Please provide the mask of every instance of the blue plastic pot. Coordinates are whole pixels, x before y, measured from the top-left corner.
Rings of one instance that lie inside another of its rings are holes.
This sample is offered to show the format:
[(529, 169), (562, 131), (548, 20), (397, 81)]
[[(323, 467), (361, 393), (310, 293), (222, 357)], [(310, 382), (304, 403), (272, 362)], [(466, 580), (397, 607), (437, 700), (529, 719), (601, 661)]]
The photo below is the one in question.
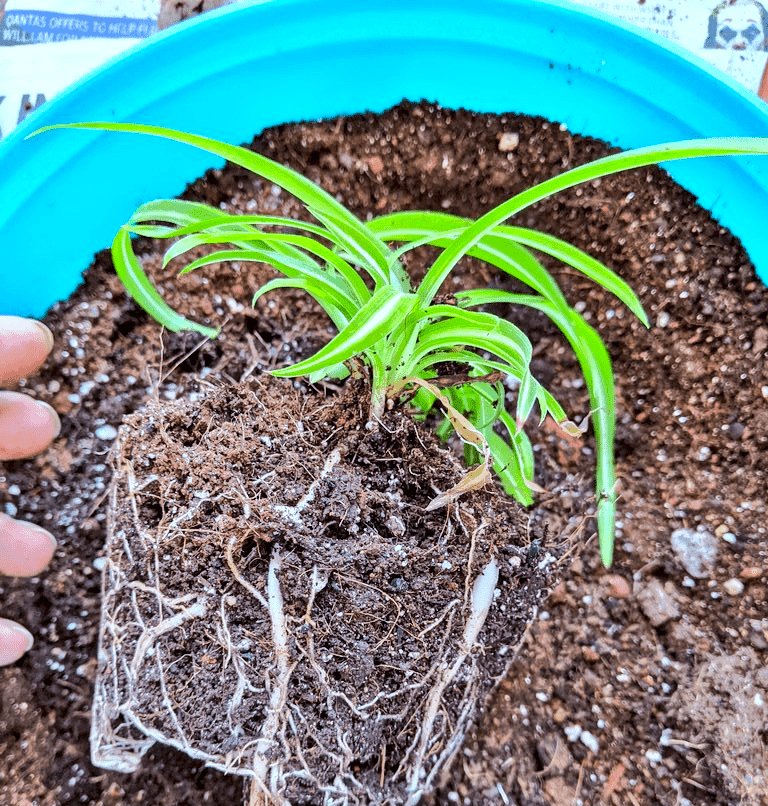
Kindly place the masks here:
[[(768, 106), (725, 77), (671, 45), (610, 18), (558, 0), (473, 0), (275, 0), (238, 4), (202, 16), (156, 36), (98, 70), (36, 112), (0, 144), (0, 312), (39, 315), (73, 291), (95, 252), (109, 245), (116, 229), (142, 201), (181, 193), (186, 184), (212, 165), (211, 157), (193, 149), (144, 136), (56, 131), (26, 141), (26, 136), (42, 125), (76, 121), (128, 121), (165, 125), (237, 143), (274, 124), (387, 108), (405, 98), (482, 111), (538, 114), (566, 124), (569, 129), (625, 148), (700, 136), (768, 135)], [(669, 172), (741, 239), (763, 279), (768, 279), (768, 239), (764, 236), (768, 203), (768, 158), (690, 160), (669, 165)]]

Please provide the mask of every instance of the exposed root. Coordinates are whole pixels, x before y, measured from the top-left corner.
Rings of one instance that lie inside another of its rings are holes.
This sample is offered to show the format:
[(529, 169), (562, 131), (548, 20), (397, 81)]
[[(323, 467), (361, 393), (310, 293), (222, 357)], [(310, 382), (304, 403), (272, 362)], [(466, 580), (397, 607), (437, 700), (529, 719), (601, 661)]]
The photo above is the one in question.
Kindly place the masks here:
[[(233, 476), (218, 495), (194, 489), (192, 507), (177, 506), (156, 472), (137, 480), (137, 462), (146, 464), (147, 446), (132, 450), (121, 431), (117, 454), (92, 740), (94, 762), (114, 770), (132, 771), (153, 741), (162, 741), (222, 770), (248, 777), (248, 806), (413, 806), (432, 789), (458, 752), (481, 704), (512, 658), (544, 583), (549, 562), (528, 566), (525, 551), (496, 536), (505, 518), (488, 509), (486, 490), (451, 504), (443, 513), (423, 514), (432, 492), (426, 478), (420, 507), (402, 505), (402, 492), (386, 480), (376, 488), (365, 483), (340, 447), (309, 461), (306, 431), (301, 437), (301, 450), (286, 473), (276, 427), (262, 442), (273, 463), (263, 463), (251, 477)], [(260, 497), (266, 477), (273, 486), (281, 477), (288, 492), (278, 504)], [(398, 439), (403, 425), (393, 422), (371, 439)], [(200, 593), (187, 590), (182, 570), (187, 565), (202, 585)], [(416, 454), (404, 478), (417, 479), (425, 461)], [(412, 532), (427, 517), (432, 519), (428, 539)], [(206, 422), (202, 439), (221, 440), (211, 424)], [(180, 448), (192, 468), (199, 467), (187, 443)], [(169, 451), (170, 429), (162, 429), (162, 451)], [(432, 568), (436, 581), (426, 581), (422, 568)], [(398, 467), (412, 457), (392, 456)]]

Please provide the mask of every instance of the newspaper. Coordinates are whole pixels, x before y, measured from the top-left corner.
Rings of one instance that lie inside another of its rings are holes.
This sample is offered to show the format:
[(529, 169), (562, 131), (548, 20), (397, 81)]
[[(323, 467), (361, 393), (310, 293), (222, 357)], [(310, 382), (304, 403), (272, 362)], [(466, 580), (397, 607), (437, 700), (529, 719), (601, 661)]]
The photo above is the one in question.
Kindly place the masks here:
[[(0, 138), (8, 133), (33, 110), (91, 70), (156, 31), (161, 10), (162, 0), (116, 0), (107, 4), (102, 0), (0, 0)], [(768, 99), (768, 9), (758, 0), (682, 0), (575, 0), (582, 5), (615, 16), (638, 27), (658, 34), (711, 63), (753, 92), (758, 92), (763, 75), (763, 98)], [(197, 6), (204, 9), (220, 6), (232, 0), (207, 0)]]
[(663, 3), (653, 0), (574, 0), (579, 4), (617, 17), (640, 28), (657, 34), (680, 46), (716, 67), (753, 92), (758, 92), (768, 59), (768, 5), (753, 0), (667, 0)]
[(32, 111), (87, 73), (156, 31), (161, 0), (118, 0), (112, 3), (94, 0), (0, 0), (0, 137), (6, 135)]

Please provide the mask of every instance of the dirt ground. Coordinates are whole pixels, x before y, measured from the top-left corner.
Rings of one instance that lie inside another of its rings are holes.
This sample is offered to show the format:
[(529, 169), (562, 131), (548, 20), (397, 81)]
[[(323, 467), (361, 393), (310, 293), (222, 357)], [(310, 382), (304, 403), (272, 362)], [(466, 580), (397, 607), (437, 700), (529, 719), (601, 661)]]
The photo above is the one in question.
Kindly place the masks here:
[[(616, 560), (609, 572), (601, 567), (595, 538), (582, 548), (528, 631), (522, 651), (434, 801), (438, 804), (629, 804), (677, 806), (768, 803), (766, 775), (766, 652), (768, 648), (766, 513), (768, 426), (768, 294), (739, 244), (660, 171), (642, 170), (569, 191), (522, 214), (516, 223), (553, 232), (603, 259), (635, 287), (652, 321), (648, 332), (617, 302), (569, 271), (557, 275), (568, 295), (600, 331), (614, 360), (618, 405), (617, 468), (621, 483)], [(39, 638), (29, 655), (16, 666), (0, 670), (0, 800), (13, 806), (238, 803), (242, 783), (170, 749), (154, 748), (135, 774), (107, 773), (90, 765), (88, 740), (110, 468), (107, 457), (122, 419), (153, 397), (176, 399), (200, 394), (201, 383), (228, 383), (282, 364), (286, 355), (306, 355), (330, 337), (327, 320), (300, 294), (273, 295), (251, 310), (247, 301), (266, 271), (239, 264), (176, 278), (173, 269), (163, 272), (153, 244), (141, 248), (156, 281), (186, 315), (224, 326), (220, 339), (201, 345), (198, 336), (164, 334), (126, 298), (101, 254), (76, 293), (47, 317), (58, 343), (46, 367), (21, 388), (54, 404), (64, 420), (62, 435), (42, 458), (4, 465), (0, 479), (0, 504), (8, 514), (46, 524), (61, 542), (50, 571), (34, 580), (0, 580), (4, 615), (24, 622)], [(274, 128), (256, 139), (255, 148), (295, 167), (341, 198), (359, 215), (426, 206), (474, 216), (533, 182), (604, 153), (604, 147), (540, 120), (475, 115), (422, 105), (335, 121)], [(573, 519), (592, 510), (593, 445), (588, 435), (582, 445), (533, 428), (540, 484), (550, 491), (567, 482), (571, 492), (541, 496), (530, 516), (560, 534)], [(534, 370), (578, 419), (589, 413), (585, 389), (569, 347), (538, 317), (511, 311), (536, 344)], [(200, 179), (186, 194), (231, 209), (298, 214), (298, 206), (277, 189), (229, 167)], [(456, 276), (457, 285), (485, 282), (490, 278), (468, 261)]]

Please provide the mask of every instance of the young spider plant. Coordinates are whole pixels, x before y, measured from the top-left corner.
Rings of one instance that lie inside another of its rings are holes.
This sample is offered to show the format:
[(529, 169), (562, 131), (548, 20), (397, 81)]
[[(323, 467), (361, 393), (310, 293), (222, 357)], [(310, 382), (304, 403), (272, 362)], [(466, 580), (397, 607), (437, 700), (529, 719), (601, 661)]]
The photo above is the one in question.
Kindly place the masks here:
[[(647, 326), (648, 321), (636, 294), (613, 271), (581, 250), (550, 234), (505, 224), (513, 215), (554, 193), (592, 179), (662, 161), (703, 156), (768, 154), (768, 138), (723, 138), (672, 143), (615, 154), (571, 170), (519, 193), (475, 220), (437, 212), (398, 212), (363, 222), (318, 186), (294, 171), (246, 149), (191, 134), (145, 125), (94, 123), (71, 127), (155, 135), (195, 146), (248, 169), (297, 197), (312, 216), (311, 222), (264, 215), (233, 215), (194, 201), (158, 200), (142, 205), (116, 235), (112, 249), (116, 270), (134, 300), (159, 322), (173, 331), (188, 329), (215, 337), (216, 331), (185, 319), (164, 302), (145, 274), (134, 253), (131, 239), (133, 235), (176, 239), (164, 255), (166, 264), (201, 245), (222, 247), (185, 265), (182, 274), (222, 261), (255, 261), (270, 264), (280, 275), (257, 290), (253, 301), (279, 288), (301, 288), (322, 306), (339, 333), (311, 357), (272, 372), (281, 377), (337, 378), (362, 369), (370, 375), (370, 419), (379, 418), (389, 401), (409, 400), (422, 414), (439, 405), (445, 415), (440, 434), (455, 431), (465, 444), (465, 456), (480, 463), (456, 486), (431, 503), (434, 508), (487, 481), (491, 466), (507, 491), (523, 504), (530, 505), (535, 485), (532, 447), (523, 427), (536, 405), (541, 423), (549, 415), (568, 434), (581, 433), (554, 397), (531, 374), (532, 345), (524, 332), (510, 322), (483, 309), (491, 303), (510, 303), (542, 311), (560, 329), (573, 348), (587, 383), (596, 448), (596, 487), (598, 532), (603, 564), (612, 563), (616, 498), (614, 457), (615, 403), (611, 362), (600, 336), (568, 301), (536, 253), (548, 255), (583, 274), (615, 295)], [(463, 290), (441, 302), (438, 293), (453, 268), (466, 255), (482, 260), (525, 285), (530, 293), (483, 289)], [(423, 244), (441, 250), (418, 285), (405, 271), (402, 255)], [(517, 388), (513, 407), (507, 407), (508, 385)]]

